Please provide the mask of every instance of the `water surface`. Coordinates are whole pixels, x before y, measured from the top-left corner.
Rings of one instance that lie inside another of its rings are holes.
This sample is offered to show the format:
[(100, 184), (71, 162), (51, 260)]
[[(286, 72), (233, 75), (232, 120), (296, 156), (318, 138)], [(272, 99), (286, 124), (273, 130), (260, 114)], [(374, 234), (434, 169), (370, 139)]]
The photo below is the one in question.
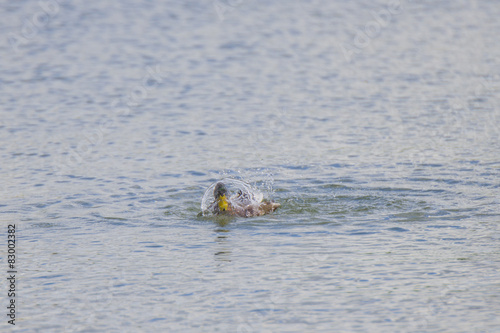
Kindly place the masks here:
[[(37, 1), (19, 1), (1, 6), (0, 79), (0, 220), (18, 225), (18, 332), (198, 332), (494, 332), (500, 326), (500, 208), (499, 20), (500, 8), (495, 1), (401, 1), (399, 7), (391, 7), (384, 1), (214, 1), (193, 1), (96, 3), (60, 1), (45, 11)], [(197, 217), (202, 196), (210, 184), (228, 176), (257, 186), (265, 196), (283, 204), (275, 214), (250, 219)]]

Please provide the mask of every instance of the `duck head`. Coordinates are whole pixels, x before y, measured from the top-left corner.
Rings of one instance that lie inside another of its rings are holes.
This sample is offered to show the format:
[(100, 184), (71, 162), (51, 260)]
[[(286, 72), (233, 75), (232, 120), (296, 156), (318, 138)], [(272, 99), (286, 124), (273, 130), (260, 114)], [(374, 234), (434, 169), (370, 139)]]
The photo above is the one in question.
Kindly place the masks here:
[(223, 183), (219, 182), (218, 182), (215, 187), (214, 192), (214, 196), (216, 201), (218, 205), (219, 211), (223, 212), (228, 210), (229, 206), (226, 195), (227, 195), (227, 189)]

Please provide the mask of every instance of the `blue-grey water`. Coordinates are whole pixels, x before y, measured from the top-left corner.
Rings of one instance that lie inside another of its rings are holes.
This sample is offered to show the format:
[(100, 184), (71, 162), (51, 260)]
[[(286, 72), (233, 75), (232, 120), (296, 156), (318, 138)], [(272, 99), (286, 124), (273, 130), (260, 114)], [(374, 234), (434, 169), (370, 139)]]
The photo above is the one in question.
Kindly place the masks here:
[[(1, 272), (7, 273), (7, 224), (17, 224), (17, 314), (15, 327), (6, 323), (7, 281), (2, 279), (1, 332), (10, 328), (20, 332), (349, 332), (496, 332), (500, 331), (500, 19), (500, 2), (483, 0), (319, 1), (208, 0), (200, 1), (99, 1), (28, 0), (3, 2), (0, 9), (0, 170)], [(246, 181), (283, 206), (275, 214), (254, 218), (198, 218), (202, 196), (211, 183), (227, 176)]]

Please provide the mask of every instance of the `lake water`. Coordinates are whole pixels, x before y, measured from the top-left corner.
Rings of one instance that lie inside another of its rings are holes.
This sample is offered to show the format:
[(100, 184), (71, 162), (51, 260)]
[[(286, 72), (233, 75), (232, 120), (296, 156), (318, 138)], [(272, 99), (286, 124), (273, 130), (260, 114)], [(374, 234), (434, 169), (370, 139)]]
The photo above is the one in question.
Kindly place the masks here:
[[(17, 277), (16, 326), (6, 324), (7, 280), (2, 278), (2, 331), (35, 332), (405, 332), (498, 332), (500, 325), (500, 22), (500, 4), (496, 1), (281, 1), (239, 0), (108, 2), (30, 0), (3, 3), (0, 9), (0, 157), (1, 270), (7, 275), (7, 224), (16, 223)], [(198, 218), (202, 196), (211, 183), (226, 177), (244, 180), (283, 206), (273, 214), (255, 218)]]

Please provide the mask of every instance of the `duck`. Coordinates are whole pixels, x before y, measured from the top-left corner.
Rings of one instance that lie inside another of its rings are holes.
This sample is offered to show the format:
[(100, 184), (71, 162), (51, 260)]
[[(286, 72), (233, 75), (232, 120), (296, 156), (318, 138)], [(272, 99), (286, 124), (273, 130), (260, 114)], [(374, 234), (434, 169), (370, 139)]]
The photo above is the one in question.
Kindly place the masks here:
[(249, 198), (247, 193), (243, 193), (240, 189), (235, 195), (231, 196), (224, 183), (218, 182), (215, 187), (213, 192), (215, 201), (211, 206), (213, 215), (226, 215), (244, 217), (250, 217), (261, 216), (273, 212), (282, 205), (281, 204), (266, 200), (256, 203)]

